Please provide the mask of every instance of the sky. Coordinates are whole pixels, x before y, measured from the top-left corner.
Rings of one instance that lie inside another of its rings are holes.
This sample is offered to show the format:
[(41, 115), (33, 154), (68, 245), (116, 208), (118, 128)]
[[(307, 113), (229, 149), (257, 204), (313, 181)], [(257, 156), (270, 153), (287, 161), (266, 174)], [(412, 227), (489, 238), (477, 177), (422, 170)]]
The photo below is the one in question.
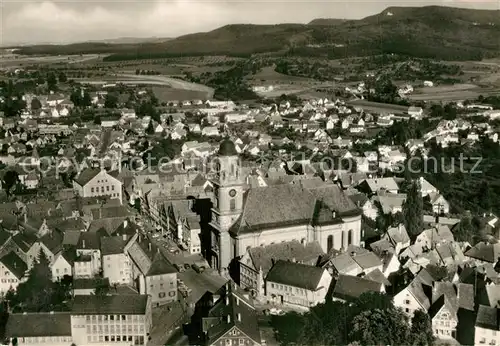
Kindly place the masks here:
[(500, 0), (425, 0), (421, 1), (405, 0), (396, 1), (392, 0), (308, 0), (211, 0), (101, 0), (0, 0), (0, 45), (28, 43), (67, 43), (128, 37), (175, 37), (186, 34), (203, 31), (209, 31), (221, 26), (234, 23), (272, 24), (277, 23), (306, 23), (315, 18), (337, 18), (356, 19), (378, 13), (390, 6), (414, 6), (441, 5), (480, 9), (500, 9)]

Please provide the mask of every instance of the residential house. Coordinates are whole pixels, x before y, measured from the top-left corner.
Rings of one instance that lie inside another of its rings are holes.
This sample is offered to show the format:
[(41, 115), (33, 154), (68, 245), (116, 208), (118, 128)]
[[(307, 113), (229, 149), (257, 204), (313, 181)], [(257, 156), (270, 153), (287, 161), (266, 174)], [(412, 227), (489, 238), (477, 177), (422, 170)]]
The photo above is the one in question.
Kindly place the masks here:
[(15, 252), (11, 252), (6, 255), (0, 258), (0, 295), (3, 296), (11, 289), (16, 290), (17, 286), (23, 281), (27, 278), (28, 266)]
[(202, 134), (203, 136), (212, 137), (216, 137), (220, 136), (220, 134), (218, 128), (214, 126), (207, 126), (202, 129)]
[(399, 224), (397, 227), (393, 227), (389, 228), (382, 238), (387, 240), (391, 243), (395, 250), (395, 253), (398, 254), (403, 250), (409, 246), (410, 246), (410, 238), (407, 232), (406, 228), (403, 224)]
[(342, 301), (350, 300), (358, 298), (365, 293), (374, 292), (381, 293), (385, 293), (385, 289), (384, 284), (365, 278), (355, 276), (340, 274), (335, 280), (333, 284), (332, 297), (333, 300)]
[(195, 311), (191, 319), (191, 324), (197, 332), (202, 345), (248, 345), (261, 346), (261, 337), (258, 323), (257, 312), (252, 302), (243, 291), (239, 288), (232, 281), (228, 281), (227, 283), (214, 293), (207, 292), (200, 298), (196, 304)]
[(156, 306), (163, 305), (177, 300), (177, 271), (164, 257), (157, 246), (152, 244), (146, 237), (139, 235), (127, 248), (127, 252), (130, 259), (132, 270), (132, 277), (134, 282), (138, 283), (138, 290), (140, 294), (147, 294), (151, 296), (151, 302)]
[(399, 190), (398, 185), (393, 177), (388, 177), (384, 178), (376, 178), (366, 179), (359, 184), (358, 188), (369, 194), (375, 194), (380, 191), (388, 192), (393, 194), (397, 194)]
[(80, 172), (73, 181), (73, 188), (76, 194), (81, 197), (91, 197), (108, 196), (121, 202), (122, 204), (122, 182), (117, 177), (117, 172), (108, 172), (104, 169), (98, 170), (100, 169), (87, 168)]
[(240, 265), (240, 286), (248, 290), (257, 296), (264, 296), (264, 280), (274, 263), (278, 260), (292, 261), (313, 266), (317, 264), (318, 260), (324, 253), (320, 245), (316, 242), (301, 244), (298, 240), (293, 240), (280, 243), (263, 246), (249, 248), (239, 261)]
[(441, 194), (437, 193), (432, 193), (428, 195), (430, 203), (431, 203), (432, 207), (433, 213), (439, 215), (448, 214), (450, 210), (450, 205), (448, 201)]
[(80, 234), (80, 238), (76, 247), (76, 254), (74, 262), (73, 275), (76, 278), (93, 278), (99, 274), (102, 268), (100, 244), (100, 235), (95, 232), (85, 232)]
[(167, 234), (173, 234), (179, 245), (187, 250), (191, 254), (201, 253), (201, 230), (199, 217), (193, 210), (193, 200), (177, 200), (175, 201), (170, 201), (163, 206), (164, 217), (168, 225)]
[(411, 106), (408, 109), (408, 114), (413, 118), (415, 118), (420, 119), (423, 115), (423, 110), (421, 107), (417, 107)]
[(265, 295), (274, 303), (296, 305), (306, 307), (316, 306), (319, 303), (324, 303), (326, 295), (329, 289), (332, 277), (328, 271), (324, 268), (314, 267), (304, 264), (288, 261), (278, 260), (270, 270), (265, 280)]
[(474, 345), (500, 345), (500, 316), (498, 307), (493, 307), (482, 305), (480, 305), (477, 312), (477, 317), (475, 322), (474, 335)]

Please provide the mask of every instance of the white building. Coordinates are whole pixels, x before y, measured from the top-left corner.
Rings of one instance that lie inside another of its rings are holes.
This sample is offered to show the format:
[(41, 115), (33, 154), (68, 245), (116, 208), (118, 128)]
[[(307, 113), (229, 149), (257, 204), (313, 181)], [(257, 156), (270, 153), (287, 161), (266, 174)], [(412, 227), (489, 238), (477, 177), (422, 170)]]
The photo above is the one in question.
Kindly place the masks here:
[(148, 336), (152, 326), (152, 317), (151, 298), (146, 295), (112, 295), (106, 296), (82, 295), (73, 297), (73, 302), (71, 314), (71, 335), (74, 343), (78, 345), (98, 344), (99, 345), (148, 345)]
[(27, 278), (27, 273), (28, 267), (26, 263), (18, 256), (14, 252), (10, 252), (10, 253), (4, 256), (0, 260), (0, 295), (4, 296), (3, 295), (11, 289), (16, 290), (18, 284)]
[(86, 168), (73, 180), (73, 190), (81, 197), (90, 197), (107, 196), (118, 199), (122, 204), (122, 182), (117, 177), (117, 172), (112, 172), (108, 173), (105, 169), (96, 169)]
[(332, 278), (330, 274), (326, 269), (287, 261), (278, 260), (270, 270), (265, 280), (265, 293), (268, 299), (275, 303), (297, 305), (305, 307), (310, 307), (325, 302), (325, 297), (329, 289)]
[(499, 345), (500, 341), (499, 312), (497, 307), (492, 307), (481, 305), (479, 307), (475, 324), (474, 345)]

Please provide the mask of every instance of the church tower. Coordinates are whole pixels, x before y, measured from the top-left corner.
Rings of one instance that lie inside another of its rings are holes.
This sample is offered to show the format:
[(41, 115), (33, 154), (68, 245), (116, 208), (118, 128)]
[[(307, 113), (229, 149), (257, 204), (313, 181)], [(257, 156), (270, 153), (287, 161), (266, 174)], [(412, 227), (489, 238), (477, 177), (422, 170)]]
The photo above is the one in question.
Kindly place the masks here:
[(212, 251), (217, 260), (211, 264), (217, 267), (221, 273), (226, 270), (234, 256), (234, 241), (229, 234), (229, 230), (241, 214), (243, 207), (244, 179), (241, 172), (238, 155), (236, 151), (234, 143), (228, 139), (224, 139), (220, 145), (218, 157), (216, 159), (215, 165), (216, 175), (213, 181), (215, 199), (213, 204), (211, 225), (213, 229), (212, 236)]

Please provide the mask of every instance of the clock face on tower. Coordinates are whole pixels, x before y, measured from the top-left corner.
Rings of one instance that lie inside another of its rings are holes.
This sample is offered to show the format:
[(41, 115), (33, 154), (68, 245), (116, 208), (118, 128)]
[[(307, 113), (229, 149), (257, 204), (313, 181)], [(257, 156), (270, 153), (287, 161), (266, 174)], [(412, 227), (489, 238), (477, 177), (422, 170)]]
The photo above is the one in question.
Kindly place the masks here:
[(235, 197), (237, 192), (235, 191), (237, 190), (233, 189), (229, 191), (229, 193), (230, 197)]

